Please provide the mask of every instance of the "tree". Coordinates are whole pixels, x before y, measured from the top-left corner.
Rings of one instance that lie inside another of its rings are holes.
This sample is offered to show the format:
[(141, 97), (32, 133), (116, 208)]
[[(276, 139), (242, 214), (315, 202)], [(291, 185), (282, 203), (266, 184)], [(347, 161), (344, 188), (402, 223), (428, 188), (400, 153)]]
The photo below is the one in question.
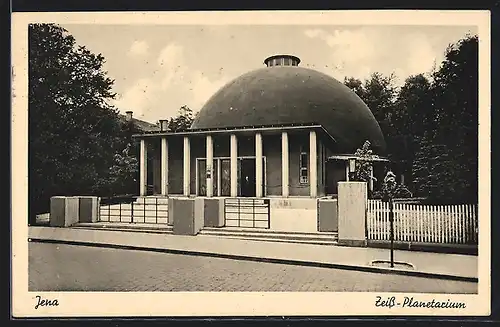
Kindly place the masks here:
[(50, 196), (55, 195), (95, 194), (108, 183), (110, 167), (114, 164), (114, 155), (122, 147), (121, 129), (116, 110), (107, 102), (116, 96), (112, 91), (113, 82), (103, 69), (104, 57), (93, 54), (83, 46), (78, 46), (72, 36), (62, 27), (52, 24), (29, 24), (29, 186), (30, 222), (34, 224), (34, 214), (48, 210)]
[(424, 122), (426, 131), (419, 141), (418, 158), (414, 163), (415, 180), (420, 192), (429, 196), (432, 201), (465, 203), (463, 202), (477, 203), (478, 179), (478, 162), (478, 40), (477, 36), (467, 36), (448, 47), (445, 54), (445, 58), (438, 70), (431, 75), (433, 79), (430, 92), (432, 99), (430, 110), (429, 119)]
[(170, 118), (167, 125), (168, 131), (175, 132), (180, 132), (189, 129), (194, 120), (194, 115), (192, 110), (193, 109), (189, 108), (186, 104), (179, 109), (177, 116)]
[[(356, 161), (354, 176), (354, 180), (369, 183), (372, 181), (376, 181), (376, 179), (373, 175), (373, 160), (378, 158), (378, 155), (374, 154), (371, 148), (371, 144), (367, 139), (361, 147), (357, 149), (355, 153)], [(373, 189), (369, 188), (369, 197), (371, 197), (373, 193)]]
[(378, 158), (378, 156), (374, 154), (371, 148), (371, 144), (369, 141), (365, 141), (362, 147), (357, 149), (355, 153), (356, 160), (355, 175), (355, 180), (358, 181), (370, 182), (372, 179), (372, 168), (373, 170), (372, 160)]
[(111, 195), (115, 195), (117, 189), (122, 194), (134, 194), (137, 187), (138, 162), (137, 157), (131, 154), (133, 147), (132, 143), (128, 143), (125, 149), (120, 153), (116, 153), (114, 156), (114, 165), (110, 168), (109, 179), (109, 187)]
[[(397, 115), (392, 116), (393, 135), (392, 133), (394, 149), (390, 149), (393, 153), (393, 158), (398, 161), (402, 171), (411, 175), (413, 165), (418, 147), (423, 141), (426, 131), (435, 129), (432, 103), (431, 88), (431, 81), (421, 73), (407, 78), (398, 93), (395, 105), (397, 109)], [(414, 186), (410, 178), (408, 178), (410, 187)]]
[(365, 103), (372, 112), (375, 118), (379, 124), (388, 146), (389, 153), (388, 154), (390, 158), (393, 155), (392, 150), (397, 148), (393, 146), (394, 141), (393, 132), (394, 130), (392, 121), (397, 113), (395, 104), (397, 92), (397, 88), (395, 85), (395, 75), (384, 76), (383, 74), (376, 72), (363, 82), (353, 77), (344, 79), (344, 84), (353, 90)]

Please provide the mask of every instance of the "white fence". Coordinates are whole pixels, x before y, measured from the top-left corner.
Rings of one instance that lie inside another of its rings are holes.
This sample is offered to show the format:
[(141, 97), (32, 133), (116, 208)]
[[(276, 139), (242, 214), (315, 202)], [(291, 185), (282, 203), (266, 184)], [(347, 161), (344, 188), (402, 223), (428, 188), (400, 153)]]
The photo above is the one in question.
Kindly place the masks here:
[[(477, 244), (478, 230), (477, 205), (428, 205), (400, 203), (394, 202), (394, 240), (398, 241), (453, 244)], [(367, 234), (369, 240), (390, 240), (389, 203), (378, 200), (368, 200), (367, 213)]]

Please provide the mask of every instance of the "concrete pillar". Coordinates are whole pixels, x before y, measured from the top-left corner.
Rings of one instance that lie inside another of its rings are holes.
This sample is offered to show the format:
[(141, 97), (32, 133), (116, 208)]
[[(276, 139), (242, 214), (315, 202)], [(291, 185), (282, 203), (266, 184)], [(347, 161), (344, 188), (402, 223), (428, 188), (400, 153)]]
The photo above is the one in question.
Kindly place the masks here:
[(93, 196), (80, 196), (79, 199), (80, 203), (79, 204), (79, 222), (86, 223), (97, 222), (99, 217), (99, 210), (100, 198)]
[(141, 139), (140, 142), (140, 174), (140, 194), (141, 196), (145, 196), (147, 192), (147, 145), (145, 139)]
[(256, 170), (256, 197), (262, 197), (263, 195), (263, 162), (262, 155), (263, 151), (262, 146), (262, 137), (261, 133), (256, 133), (255, 138), (255, 146), (256, 166), (255, 164)]
[(224, 210), (224, 199), (216, 198), (210, 199), (204, 199), (204, 227), (223, 227), (225, 223)]
[(284, 197), (288, 197), (289, 195), (289, 151), (288, 136), (287, 132), (282, 132), (282, 187), (282, 196)]
[(237, 138), (235, 134), (231, 134), (230, 137), (230, 193), (231, 197), (237, 197), (237, 172), (238, 174), (237, 167), (237, 155), (238, 151)]
[(184, 154), (183, 161), (183, 192), (184, 196), (189, 196), (190, 194), (190, 141), (188, 136), (184, 136), (183, 156)]
[(317, 195), (318, 182), (317, 165), (317, 140), (315, 131), (310, 131), (309, 136), (309, 173), (310, 197), (316, 197)]
[(366, 225), (367, 191), (367, 183), (363, 182), (338, 182), (338, 241), (339, 245), (358, 246), (366, 246)]
[(161, 138), (161, 195), (166, 196), (168, 193), (168, 145), (166, 137)]
[(180, 235), (197, 235), (199, 231), (203, 228), (204, 222), (204, 198), (171, 198), (172, 201), (169, 201), (169, 211), (171, 204), (173, 211), (168, 215), (172, 214), (173, 234)]
[(213, 195), (213, 139), (211, 135), (207, 135), (206, 138), (206, 196), (208, 197), (212, 197)]
[(79, 205), (80, 201), (79, 197), (63, 197), (57, 196), (55, 197), (51, 197), (50, 206), (50, 214), (49, 223), (51, 227), (68, 227), (74, 224), (79, 222), (79, 212), (80, 214)]

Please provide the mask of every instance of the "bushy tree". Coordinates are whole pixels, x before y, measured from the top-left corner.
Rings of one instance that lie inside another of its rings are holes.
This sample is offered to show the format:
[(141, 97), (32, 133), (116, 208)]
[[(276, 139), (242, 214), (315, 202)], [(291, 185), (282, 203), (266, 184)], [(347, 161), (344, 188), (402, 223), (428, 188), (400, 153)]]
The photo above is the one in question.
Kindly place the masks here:
[(34, 215), (38, 212), (48, 210), (50, 196), (58, 195), (95, 194), (108, 182), (110, 168), (115, 163), (114, 154), (122, 150), (121, 129), (116, 110), (108, 102), (116, 96), (112, 90), (113, 82), (103, 69), (104, 59), (101, 54), (95, 55), (83, 46), (78, 46), (72, 36), (62, 27), (52, 24), (30, 24), (29, 29), (29, 188), (30, 222), (34, 223)]
[(393, 76), (386, 76), (376, 73), (363, 82), (354, 78), (345, 78), (344, 83), (354, 91), (371, 109), (383, 132), (388, 148), (388, 156), (399, 174), (411, 175), (412, 179), (409, 186), (416, 195), (426, 197), (435, 202), (477, 203), (478, 181), (478, 44), (478, 37), (468, 35), (446, 48), (444, 61), (432, 71), (408, 77), (400, 89), (394, 87)]
[(464, 202), (477, 203), (478, 179), (478, 68), (478, 36), (468, 36), (449, 46), (446, 51), (445, 59), (439, 68), (432, 75), (433, 80), (430, 92), (432, 98), (427, 121), (425, 121), (424, 133), (419, 141), (418, 154), (413, 166), (415, 181), (421, 193), (426, 194), (434, 201), (445, 202)]
[(195, 114), (194, 116), (193, 110), (186, 105), (183, 105), (178, 111), (176, 116), (169, 119), (167, 127), (168, 131), (175, 132), (180, 132), (189, 129), (194, 120)]
[(371, 148), (371, 144), (369, 141), (365, 141), (362, 147), (358, 148), (355, 153), (356, 159), (355, 176), (355, 180), (358, 181), (371, 182), (372, 178), (373, 161), (371, 160), (378, 158), (378, 156), (374, 154)]
[(394, 143), (394, 137), (393, 120), (397, 113), (397, 107), (395, 106), (397, 93), (397, 88), (395, 84), (395, 75), (392, 74), (388, 76), (375, 72), (367, 79), (363, 81), (352, 77), (344, 79), (344, 84), (353, 90), (365, 103), (372, 112), (375, 118), (379, 124), (389, 149), (388, 155), (391, 159), (394, 154), (392, 150), (395, 148)]

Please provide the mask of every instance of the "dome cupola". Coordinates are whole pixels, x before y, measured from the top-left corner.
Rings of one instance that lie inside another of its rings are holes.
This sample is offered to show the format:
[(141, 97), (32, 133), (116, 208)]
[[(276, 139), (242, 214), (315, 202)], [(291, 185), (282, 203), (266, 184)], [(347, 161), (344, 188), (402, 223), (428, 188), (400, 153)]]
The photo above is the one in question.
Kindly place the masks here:
[(326, 74), (307, 68), (299, 67), (300, 58), (290, 55), (274, 55), (265, 59), (266, 67), (254, 70), (240, 76), (229, 82), (221, 88), (207, 101), (198, 114), (190, 129), (203, 129), (234, 128), (271, 125), (310, 124), (321, 124), (330, 135), (335, 139), (338, 151), (345, 153), (352, 153), (367, 140), (371, 142), (375, 153), (384, 154), (386, 146), (382, 132), (379, 125), (371, 111), (357, 94), (341, 82)]
[(265, 63), (267, 67), (288, 66), (298, 66), (301, 60), (297, 57), (292, 55), (275, 55), (269, 57), (264, 60), (264, 65)]

